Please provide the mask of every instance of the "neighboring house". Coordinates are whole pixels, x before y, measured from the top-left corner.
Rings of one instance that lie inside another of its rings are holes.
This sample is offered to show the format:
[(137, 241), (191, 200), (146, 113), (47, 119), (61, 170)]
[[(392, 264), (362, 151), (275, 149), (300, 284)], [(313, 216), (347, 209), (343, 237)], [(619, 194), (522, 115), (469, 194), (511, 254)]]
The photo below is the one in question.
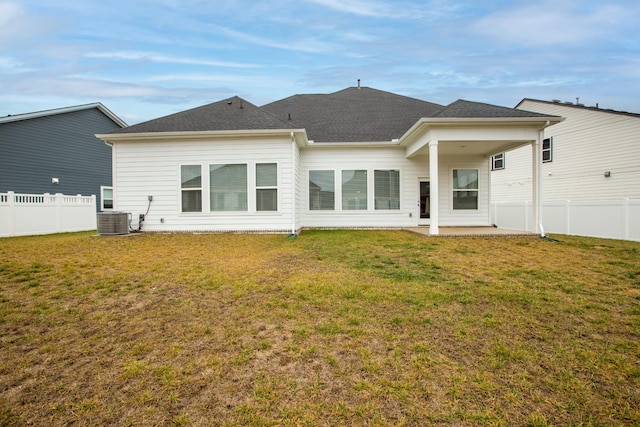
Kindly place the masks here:
[(24, 114), (0, 117), (0, 193), (9, 192), (34, 194), (53, 193), (92, 195), (96, 195), (98, 210), (111, 208), (113, 199), (111, 186), (112, 180), (112, 149), (94, 136), (98, 133), (112, 132), (128, 125), (100, 103), (89, 104)]
[(304, 228), (396, 228), (426, 225), (431, 234), (438, 234), (440, 226), (491, 226), (488, 159), (493, 155), (519, 146), (541, 144), (543, 128), (560, 121), (560, 117), (462, 100), (444, 106), (357, 85), (331, 94), (297, 95), (260, 107), (235, 97), (97, 136), (113, 145), (115, 210), (132, 213), (134, 219), (145, 213), (144, 231), (235, 231), (295, 233)]
[[(640, 114), (608, 110), (571, 103), (525, 99), (517, 105), (516, 109), (566, 117), (563, 122), (545, 129), (541, 152), (542, 162), (541, 177), (542, 222), (546, 231), (558, 233), (640, 240)], [(503, 153), (493, 158), (491, 182), (492, 199), (498, 204), (531, 201), (531, 148), (527, 147)]]

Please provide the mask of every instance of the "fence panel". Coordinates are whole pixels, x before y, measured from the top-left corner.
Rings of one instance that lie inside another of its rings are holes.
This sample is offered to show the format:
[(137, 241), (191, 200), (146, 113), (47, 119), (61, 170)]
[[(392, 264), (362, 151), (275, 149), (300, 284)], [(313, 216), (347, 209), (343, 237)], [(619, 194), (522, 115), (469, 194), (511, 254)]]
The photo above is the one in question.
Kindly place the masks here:
[[(564, 200), (555, 200), (542, 203), (542, 221), (545, 232), (552, 233), (629, 240), (640, 241), (640, 199), (621, 199), (619, 200), (578, 201)], [(492, 202), (492, 206), (494, 222), (498, 227), (523, 230), (527, 229), (527, 218), (531, 218), (531, 205), (529, 201), (515, 201), (513, 202)]]
[(93, 230), (97, 228), (96, 205), (96, 196), (92, 196), (53, 194), (19, 194), (12, 192), (0, 193), (0, 237), (45, 234)]

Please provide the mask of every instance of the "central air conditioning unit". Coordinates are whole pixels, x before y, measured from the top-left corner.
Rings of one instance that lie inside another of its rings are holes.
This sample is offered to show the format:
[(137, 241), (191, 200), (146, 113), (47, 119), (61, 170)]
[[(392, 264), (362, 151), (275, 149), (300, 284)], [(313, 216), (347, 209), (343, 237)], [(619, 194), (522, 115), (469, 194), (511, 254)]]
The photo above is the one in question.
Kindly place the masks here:
[(125, 212), (101, 212), (97, 214), (97, 231), (99, 235), (121, 235), (128, 234), (130, 229), (129, 225), (130, 223), (130, 214)]

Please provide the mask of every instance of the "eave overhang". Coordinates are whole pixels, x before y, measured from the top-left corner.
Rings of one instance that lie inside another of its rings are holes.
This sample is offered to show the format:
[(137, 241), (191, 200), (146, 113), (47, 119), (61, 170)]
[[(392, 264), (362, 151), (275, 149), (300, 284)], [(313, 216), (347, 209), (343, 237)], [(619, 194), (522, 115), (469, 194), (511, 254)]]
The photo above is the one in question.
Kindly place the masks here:
[(533, 127), (540, 130), (564, 120), (564, 117), (552, 116), (546, 117), (529, 117), (503, 118), (423, 118), (418, 120), (399, 140), (399, 145), (406, 146), (413, 144), (419, 138), (431, 129), (454, 128), (485, 127), (525, 127), (529, 128)]
[(162, 141), (189, 141), (200, 140), (223, 139), (233, 139), (255, 137), (268, 137), (289, 136), (300, 147), (305, 146), (308, 142), (305, 129), (262, 129), (260, 130), (230, 130), (208, 131), (191, 131), (169, 132), (124, 133), (96, 134), (96, 137), (108, 143), (129, 142)]

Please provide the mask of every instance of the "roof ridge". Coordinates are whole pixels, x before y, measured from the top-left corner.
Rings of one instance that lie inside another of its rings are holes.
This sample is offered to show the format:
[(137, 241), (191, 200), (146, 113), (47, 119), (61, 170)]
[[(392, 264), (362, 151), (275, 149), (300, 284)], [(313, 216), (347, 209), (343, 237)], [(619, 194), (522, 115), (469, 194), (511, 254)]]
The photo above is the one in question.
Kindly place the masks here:
[(0, 117), (0, 123), (6, 123), (31, 119), (69, 113), (79, 111), (88, 110), (96, 107), (99, 110), (117, 124), (122, 127), (128, 126), (126, 122), (125, 122), (100, 102), (92, 102), (94, 103), (81, 104), (73, 106), (62, 107), (18, 114), (14, 115), (10, 114), (6, 116)]

